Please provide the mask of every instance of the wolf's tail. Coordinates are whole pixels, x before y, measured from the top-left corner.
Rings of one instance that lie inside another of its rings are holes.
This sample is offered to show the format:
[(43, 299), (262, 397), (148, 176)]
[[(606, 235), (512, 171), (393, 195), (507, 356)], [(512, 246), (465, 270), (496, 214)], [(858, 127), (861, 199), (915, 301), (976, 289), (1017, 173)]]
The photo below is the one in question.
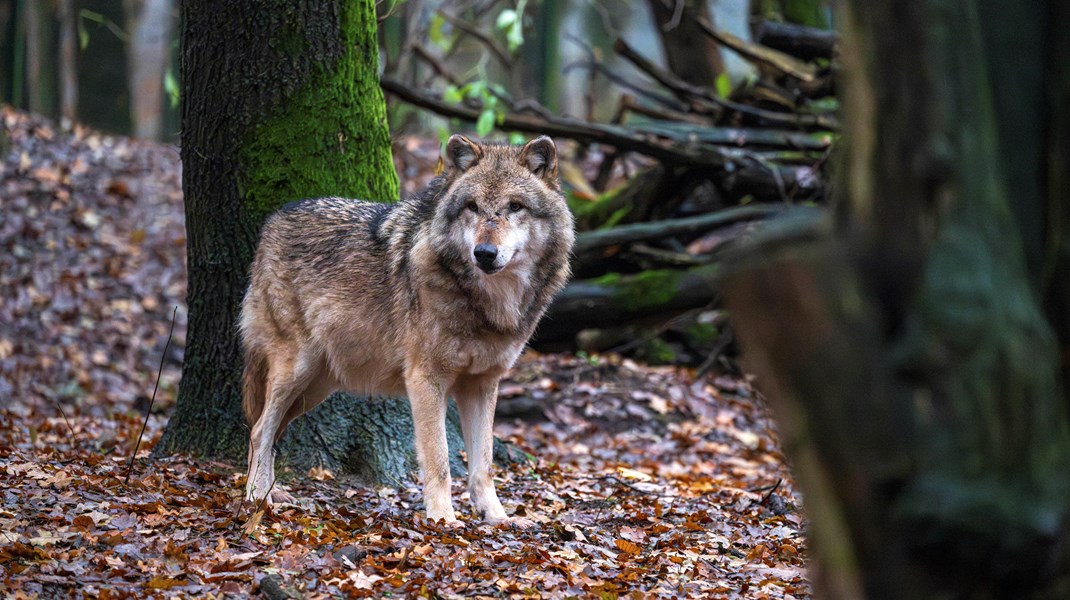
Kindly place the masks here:
[(259, 348), (251, 347), (246, 352), (243, 376), (243, 410), (249, 426), (253, 426), (259, 418), (263, 410), (266, 400), (267, 357)]

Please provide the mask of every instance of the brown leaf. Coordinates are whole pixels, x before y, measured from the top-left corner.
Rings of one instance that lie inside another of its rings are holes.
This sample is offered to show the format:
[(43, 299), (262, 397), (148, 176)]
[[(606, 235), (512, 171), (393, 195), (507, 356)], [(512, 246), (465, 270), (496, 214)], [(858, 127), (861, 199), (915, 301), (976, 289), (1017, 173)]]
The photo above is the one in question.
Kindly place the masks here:
[[(247, 535), (251, 535), (259, 526), (264, 515), (264, 510), (262, 509), (252, 514), (248, 520), (243, 524), (242, 531)], [(223, 545), (225, 550), (225, 541), (220, 537), (220, 541)]]
[(186, 585), (186, 581), (167, 577), (158, 576), (151, 579), (146, 583), (146, 586), (153, 589), (164, 590), (168, 590), (174, 587)]
[(615, 542), (616, 547), (622, 551), (628, 554), (639, 554), (641, 551), (641, 547), (634, 543), (625, 539), (617, 539)]

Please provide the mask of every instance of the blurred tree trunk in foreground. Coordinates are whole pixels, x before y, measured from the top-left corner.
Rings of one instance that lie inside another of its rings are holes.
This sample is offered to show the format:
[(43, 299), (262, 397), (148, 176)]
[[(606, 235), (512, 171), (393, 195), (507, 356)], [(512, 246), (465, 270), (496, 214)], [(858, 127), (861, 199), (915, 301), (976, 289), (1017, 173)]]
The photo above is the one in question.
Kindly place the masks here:
[[(397, 179), (392, 165), (383, 98), (378, 85), (375, 11), (371, 0), (342, 3), (318, 0), (295, 4), (287, 0), (188, 0), (182, 3), (182, 162), (188, 236), (189, 304), (189, 338), (177, 406), (157, 450), (161, 453), (185, 452), (239, 462), (245, 457), (249, 431), (241, 411), (242, 356), (236, 324), (262, 219), (289, 200), (335, 194), (389, 202), (397, 198)], [(370, 480), (398, 480), (413, 469), (411, 418), (406, 400), (363, 401), (337, 394), (290, 426), (280, 443), (280, 462), (306, 471), (312, 465), (354, 473)]]
[(854, 0), (841, 5), (845, 141), (837, 187), (838, 214), (829, 237), (773, 246), (758, 244), (728, 284), (727, 300), (748, 360), (774, 407), (812, 518), (813, 578), (819, 596), (839, 598), (1070, 598), (1070, 494), (1070, 443), (1067, 396), (1070, 253), (1070, 117), (1069, 1), (1027, 3), (955, 0)]

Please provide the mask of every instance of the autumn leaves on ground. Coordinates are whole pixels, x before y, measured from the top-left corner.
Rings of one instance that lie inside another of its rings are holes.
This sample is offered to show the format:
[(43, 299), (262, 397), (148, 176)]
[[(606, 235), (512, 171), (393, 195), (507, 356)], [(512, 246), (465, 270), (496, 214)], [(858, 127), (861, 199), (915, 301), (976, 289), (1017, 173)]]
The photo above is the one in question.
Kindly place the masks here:
[[(312, 598), (348, 595), (411, 597), (648, 597), (806, 598), (810, 589), (804, 578), (804, 516), (768, 414), (748, 378), (725, 374), (697, 378), (689, 369), (643, 366), (615, 356), (525, 355), (503, 384), (496, 432), (536, 458), (499, 471), (499, 494), (508, 508), (537, 522), (529, 531), (480, 525), (469, 513), (462, 480), (453, 491), (466, 527), (446, 530), (422, 519), (418, 487), (370, 489), (316, 470), (286, 482), (300, 502), (266, 515), (241, 502), (242, 466), (149, 456), (173, 405), (185, 340), (183, 210), (176, 150), (83, 130), (62, 131), (52, 123), (4, 108), (0, 189), (0, 511), (0, 595), (18, 597), (198, 597), (253, 594)], [(128, 469), (162, 357), (164, 374), (133, 469)], [(175, 305), (178, 325), (167, 354), (163, 354)]]

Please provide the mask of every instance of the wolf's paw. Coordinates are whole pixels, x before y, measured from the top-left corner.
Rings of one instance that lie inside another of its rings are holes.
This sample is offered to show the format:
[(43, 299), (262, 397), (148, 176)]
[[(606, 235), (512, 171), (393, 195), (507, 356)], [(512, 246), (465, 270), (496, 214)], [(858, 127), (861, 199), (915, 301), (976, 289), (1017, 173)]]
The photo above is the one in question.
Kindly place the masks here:
[(438, 527), (450, 529), (459, 529), (464, 527), (465, 523), (455, 518), (431, 518), (429, 517), (425, 523), (433, 527)]
[(273, 488), (269, 495), (268, 502), (270, 504), (296, 504), (297, 501), (295, 497), (287, 491), (279, 488)]
[(511, 528), (526, 529), (530, 529), (536, 527), (537, 523), (529, 518), (511, 516), (513, 517), (491, 518), (486, 518), (485, 522), (491, 525), (496, 526), (503, 525)]
[(296, 504), (296, 498), (284, 489), (274, 488), (265, 497), (261, 494), (257, 494), (252, 492), (246, 492), (245, 501), (254, 507), (261, 507), (270, 508), (275, 505), (282, 504)]
[(453, 528), (462, 527), (463, 523), (456, 518), (456, 514), (452, 507), (444, 509), (430, 509), (426, 511), (426, 516), (427, 520), (436, 522), (440, 525)]

